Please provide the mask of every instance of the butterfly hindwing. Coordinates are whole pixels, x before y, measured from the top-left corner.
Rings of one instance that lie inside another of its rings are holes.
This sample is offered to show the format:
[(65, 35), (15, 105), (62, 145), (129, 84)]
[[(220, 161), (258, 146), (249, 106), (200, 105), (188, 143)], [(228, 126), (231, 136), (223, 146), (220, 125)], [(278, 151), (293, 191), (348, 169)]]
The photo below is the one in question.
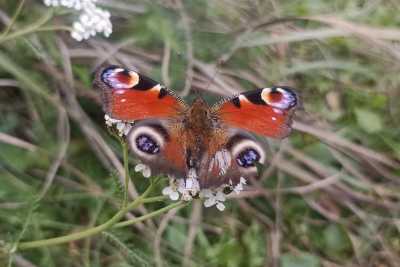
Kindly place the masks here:
[(211, 156), (209, 161), (207, 163), (209, 166), (202, 168), (208, 172), (200, 175), (200, 185), (203, 187), (218, 187), (223, 184), (235, 186), (239, 183), (242, 177), (246, 179), (256, 178), (258, 177), (257, 164), (264, 164), (266, 159), (265, 153), (263, 147), (257, 142), (255, 138), (246, 132), (238, 129), (229, 129), (229, 135), (224, 144), (220, 146), (216, 152)]
[(221, 121), (229, 126), (239, 128), (269, 137), (278, 138), (283, 138), (290, 134), (291, 128), (291, 118), (295, 109), (298, 105), (299, 100), (297, 95), (290, 87), (279, 87), (265, 88), (247, 92), (238, 95), (232, 98), (228, 99), (212, 108)]
[(127, 137), (128, 142), (132, 152), (145, 164), (149, 166), (154, 174), (169, 174), (178, 177), (185, 177), (185, 171), (186, 173), (184, 149), (183, 145), (179, 138), (182, 130), (180, 124), (175, 123), (173, 120), (166, 120), (146, 119), (138, 122), (134, 124)]
[(134, 71), (132, 71), (116, 66), (107, 66), (99, 69), (95, 75), (94, 86), (102, 90), (103, 107), (104, 111), (112, 118), (125, 121), (131, 121), (152, 118), (162, 118), (174, 116), (180, 113), (185, 109), (185, 105), (183, 101), (173, 93), (155, 81)]

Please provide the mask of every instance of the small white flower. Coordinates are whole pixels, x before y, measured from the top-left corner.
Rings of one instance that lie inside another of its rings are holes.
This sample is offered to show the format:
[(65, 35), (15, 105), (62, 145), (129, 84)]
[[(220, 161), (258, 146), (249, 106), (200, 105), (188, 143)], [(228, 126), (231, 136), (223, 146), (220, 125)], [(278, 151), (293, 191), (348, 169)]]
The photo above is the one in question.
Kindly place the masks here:
[(129, 131), (131, 130), (132, 126), (130, 123), (118, 122), (116, 125), (116, 127), (118, 131), (119, 136), (124, 136), (128, 135)]
[(112, 118), (108, 115), (106, 114), (104, 118), (105, 118), (105, 124), (110, 127), (112, 127), (114, 124), (118, 131), (118, 135), (121, 136), (127, 136), (132, 127), (133, 123), (134, 122), (123, 122), (123, 121)]
[(151, 175), (151, 171), (150, 167), (144, 164), (140, 163), (135, 166), (135, 172), (141, 172), (142, 174), (145, 178), (149, 178)]
[(121, 133), (124, 131), (125, 127), (125, 123), (123, 122), (118, 122), (116, 125), (116, 127), (120, 134)]
[(61, 6), (74, 9), (79, 10), (81, 9), (84, 2), (95, 2), (98, 0), (44, 0), (44, 4), (48, 6), (52, 6), (56, 7), (57, 6)]
[(205, 199), (204, 204), (205, 207), (210, 207), (216, 205), (216, 208), (221, 211), (225, 210), (225, 206), (223, 202), (225, 202), (226, 198), (225, 194), (222, 191), (222, 189), (218, 190), (214, 195), (214, 192), (212, 190), (208, 189), (205, 189), (201, 190), (200, 196)]
[(61, 6), (67, 8), (74, 9), (80, 12), (79, 20), (73, 23), (73, 30), (70, 36), (78, 41), (84, 40), (96, 35), (98, 33), (103, 33), (104, 36), (107, 37), (112, 33), (112, 25), (110, 19), (110, 14), (109, 12), (98, 7), (96, 5), (97, 0), (44, 0), (44, 4), (48, 6), (55, 6), (53, 7)]
[(181, 200), (187, 201), (191, 201), (192, 200), (194, 196), (198, 195), (198, 194), (200, 190), (200, 186), (198, 181), (196, 178), (178, 179), (174, 178), (176, 177), (169, 176), (169, 186), (164, 188), (163, 190), (163, 194), (165, 195), (169, 195), (169, 196), (171, 200), (175, 200), (179, 199), (179, 195)]
[(179, 181), (173, 177), (169, 176), (169, 183), (170, 185), (166, 187), (162, 190), (162, 194), (164, 195), (168, 195), (171, 200), (175, 201), (179, 199), (179, 191), (178, 189), (179, 185)]
[(240, 177), (240, 181), (239, 182), (233, 189), (233, 191), (237, 194), (239, 194), (242, 190), (243, 192), (243, 185), (246, 185), (247, 184), (247, 180), (243, 177)]
[(217, 209), (221, 211), (223, 211), (225, 209), (225, 205), (223, 203), (219, 202), (218, 202), (216, 206)]
[(182, 200), (189, 201), (193, 199), (193, 196), (196, 196), (200, 190), (200, 186), (198, 181), (197, 178), (192, 177), (194, 178), (180, 179), (178, 181), (178, 190), (182, 195)]
[(88, 3), (83, 9), (81, 14), (79, 17), (79, 21), (73, 23), (73, 31), (71, 32), (71, 36), (78, 41), (86, 40), (93, 36), (94, 36), (98, 33), (103, 33), (104, 37), (109, 37), (112, 32), (112, 25), (110, 19), (110, 13), (95, 6), (94, 2), (90, 4)]
[(163, 196), (164, 195), (168, 195), (171, 200), (175, 201), (179, 199), (179, 194), (173, 186), (167, 186), (169, 187), (165, 187), (162, 191)]

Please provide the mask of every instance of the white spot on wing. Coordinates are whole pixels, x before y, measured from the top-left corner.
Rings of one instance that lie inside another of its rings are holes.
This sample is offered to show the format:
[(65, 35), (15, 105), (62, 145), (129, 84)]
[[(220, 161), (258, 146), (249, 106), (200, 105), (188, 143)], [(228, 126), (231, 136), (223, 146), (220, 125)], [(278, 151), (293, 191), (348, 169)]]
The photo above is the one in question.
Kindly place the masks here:
[(244, 101), (249, 102), (249, 101), (246, 96), (242, 95), (239, 95), (239, 99), (240, 101)]
[(228, 150), (224, 149), (221, 150), (216, 152), (216, 153), (212, 160), (211, 159), (209, 171), (213, 171), (211, 170), (216, 166), (219, 171), (219, 175), (224, 175), (227, 171), (229, 168), (231, 164), (231, 156)]
[(153, 90), (159, 92), (161, 90), (162, 86), (159, 84), (155, 85), (151, 90)]

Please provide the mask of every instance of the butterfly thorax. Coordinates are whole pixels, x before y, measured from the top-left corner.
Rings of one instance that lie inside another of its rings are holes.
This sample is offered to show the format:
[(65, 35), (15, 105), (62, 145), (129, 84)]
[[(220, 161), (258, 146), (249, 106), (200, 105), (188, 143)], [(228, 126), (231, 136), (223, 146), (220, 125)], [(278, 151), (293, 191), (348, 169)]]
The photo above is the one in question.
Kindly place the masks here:
[(209, 150), (210, 140), (213, 135), (214, 131), (214, 127), (212, 123), (211, 116), (210, 108), (204, 100), (198, 97), (187, 111), (184, 116), (183, 124), (184, 132), (184, 137), (186, 145), (186, 157), (187, 167), (190, 168), (194, 167), (198, 168), (205, 152)]
[(202, 98), (197, 98), (193, 103), (191, 107), (190, 107), (185, 115), (184, 122), (184, 127), (188, 130), (196, 131), (199, 134), (206, 134), (212, 131), (212, 125), (210, 117), (210, 109), (206, 102)]

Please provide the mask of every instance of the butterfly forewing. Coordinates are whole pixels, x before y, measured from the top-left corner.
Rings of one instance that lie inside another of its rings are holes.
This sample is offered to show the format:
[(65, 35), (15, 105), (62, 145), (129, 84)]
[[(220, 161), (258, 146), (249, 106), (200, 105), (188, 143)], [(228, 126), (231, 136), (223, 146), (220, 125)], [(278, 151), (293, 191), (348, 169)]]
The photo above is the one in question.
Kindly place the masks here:
[(103, 102), (103, 109), (112, 118), (125, 121), (131, 121), (152, 118), (164, 118), (179, 115), (185, 108), (185, 104), (179, 97), (175, 96), (172, 92), (153, 80), (134, 71), (132, 71), (116, 66), (109, 66), (107, 67), (101, 67), (96, 73), (94, 82), (94, 86), (101, 89)]
[(247, 92), (238, 95), (232, 98), (228, 99), (212, 108), (222, 122), (230, 126), (246, 130), (269, 137), (278, 138), (285, 138), (291, 131), (291, 123), (293, 113), (298, 104), (298, 96), (293, 90), (287, 87), (274, 87), (270, 88), (265, 88)]

